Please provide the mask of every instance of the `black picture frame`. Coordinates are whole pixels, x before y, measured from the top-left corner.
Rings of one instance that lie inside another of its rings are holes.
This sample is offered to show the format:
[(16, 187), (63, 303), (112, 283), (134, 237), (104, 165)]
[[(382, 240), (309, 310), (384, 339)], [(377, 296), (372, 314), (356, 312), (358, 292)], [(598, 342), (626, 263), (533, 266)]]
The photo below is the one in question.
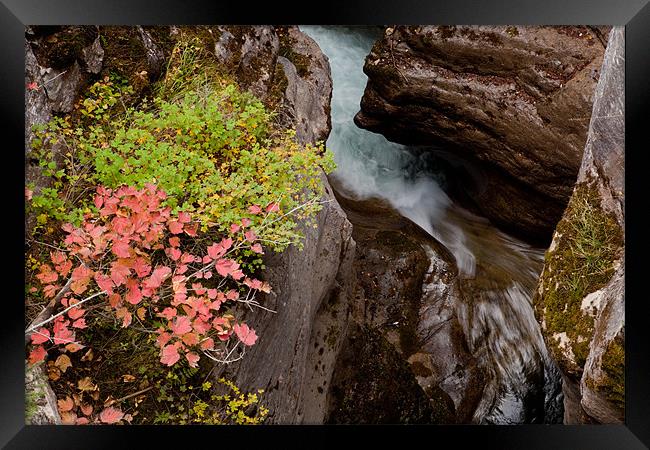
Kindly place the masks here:
[[(364, 448), (377, 443), (397, 445), (451, 445), (455, 447), (533, 449), (634, 449), (650, 447), (650, 359), (648, 353), (649, 334), (647, 300), (644, 296), (644, 251), (647, 241), (644, 236), (644, 171), (643, 156), (648, 150), (646, 127), (650, 93), (650, 0), (629, 0), (624, 3), (604, 0), (509, 0), (500, 2), (469, 0), (440, 1), (392, 0), (290, 5), (269, 2), (254, 5), (249, 2), (146, 0), (1, 0), (0, 11), (1, 54), (0, 70), (3, 160), (3, 223), (8, 226), (1, 242), (4, 249), (4, 299), (1, 327), (0, 384), (2, 407), (0, 426), (0, 444), (9, 448), (131, 448), (137, 446), (135, 438), (145, 438), (145, 447), (169, 447), (176, 441), (195, 448), (201, 438), (212, 445), (251, 445), (252, 441), (276, 442), (283, 447), (322, 445), (343, 445), (359, 437)], [(23, 230), (24, 174), (21, 150), (24, 146), (24, 25), (87, 24), (143, 25), (158, 24), (396, 24), (599, 24), (626, 25), (625, 71), (626, 175), (627, 204), (626, 247), (626, 408), (624, 425), (528, 425), (506, 426), (441, 425), (431, 426), (321, 426), (198, 427), (150, 426), (126, 427), (26, 426), (24, 422), (24, 310), (20, 298), (24, 296), (21, 240), (18, 236)], [(10, 251), (7, 244), (16, 245)]]

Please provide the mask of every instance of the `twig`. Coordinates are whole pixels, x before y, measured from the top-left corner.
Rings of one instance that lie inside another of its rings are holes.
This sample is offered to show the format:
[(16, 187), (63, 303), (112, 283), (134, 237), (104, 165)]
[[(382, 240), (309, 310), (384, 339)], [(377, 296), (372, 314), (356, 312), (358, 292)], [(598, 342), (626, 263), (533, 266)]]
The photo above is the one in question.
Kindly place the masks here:
[(149, 391), (150, 390), (154, 388), (154, 385), (149, 387), (141, 390), (123, 397), (114, 401), (112, 404), (117, 404), (128, 399), (135, 397)]
[(26, 334), (36, 330), (39, 327), (50, 322), (56, 318), (64, 314), (73, 308), (77, 307), (86, 302), (98, 296), (106, 293), (105, 291), (101, 291), (94, 294), (74, 304), (69, 306), (60, 312), (41, 322), (35, 325), (29, 327), (25, 332)]
[(48, 315), (52, 314), (53, 309), (66, 292), (68, 291), (73, 280), (70, 278), (59, 292), (48, 304), (33, 320), (29, 326), (26, 332), (25, 337), (25, 345), (27, 345), (31, 338), (31, 331), (35, 330), (39, 326), (34, 324), (45, 319)]

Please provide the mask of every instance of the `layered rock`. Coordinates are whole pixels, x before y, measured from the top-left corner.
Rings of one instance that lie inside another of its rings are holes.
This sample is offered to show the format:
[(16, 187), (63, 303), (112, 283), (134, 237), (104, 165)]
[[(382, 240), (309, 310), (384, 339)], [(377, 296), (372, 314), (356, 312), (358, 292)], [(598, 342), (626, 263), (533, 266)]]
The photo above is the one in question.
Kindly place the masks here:
[(624, 204), (624, 34), (623, 27), (615, 27), (610, 34), (596, 92), (584, 155), (577, 182), (568, 206), (555, 232), (551, 246), (546, 254), (545, 265), (534, 301), (537, 316), (541, 323), (546, 342), (564, 373), (565, 407), (565, 423), (596, 421), (603, 423), (623, 422), (624, 416), (624, 272), (625, 217)]
[(361, 127), (385, 135), (389, 140), (410, 145), (438, 146), (471, 161), (479, 162), (484, 172), (474, 184), (465, 186), (478, 209), (495, 223), (512, 232), (529, 238), (548, 239), (568, 200), (579, 168), (591, 113), (592, 97), (598, 77), (604, 49), (600, 39), (608, 30), (586, 27), (444, 26), (401, 26), (387, 29), (366, 59), (364, 70), (369, 79), (355, 122)]

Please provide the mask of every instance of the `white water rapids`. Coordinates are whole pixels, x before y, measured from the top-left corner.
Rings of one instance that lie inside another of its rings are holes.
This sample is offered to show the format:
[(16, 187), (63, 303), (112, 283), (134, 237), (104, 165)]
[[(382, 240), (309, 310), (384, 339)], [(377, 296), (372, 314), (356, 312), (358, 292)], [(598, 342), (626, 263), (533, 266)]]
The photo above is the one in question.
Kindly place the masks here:
[(425, 160), (427, 152), (416, 152), (402, 145), (391, 143), (382, 136), (357, 127), (353, 121), (368, 79), (362, 71), (365, 58), (380, 33), (379, 28), (302, 26), (302, 30), (316, 41), (330, 62), (333, 84), (333, 92), (331, 108), (332, 130), (326, 146), (334, 152), (338, 169), (332, 176), (346, 195), (358, 198), (380, 197), (386, 200), (403, 215), (416, 223), (448, 248), (455, 256), (466, 295), (456, 308), (470, 348), (489, 375), (483, 398), (474, 415), (475, 423), (520, 423), (561, 421), (562, 401), (559, 374), (548, 356), (530, 301), (543, 263), (543, 250), (534, 248), (497, 230), (485, 219), (470, 213), (457, 205), (444, 193)]

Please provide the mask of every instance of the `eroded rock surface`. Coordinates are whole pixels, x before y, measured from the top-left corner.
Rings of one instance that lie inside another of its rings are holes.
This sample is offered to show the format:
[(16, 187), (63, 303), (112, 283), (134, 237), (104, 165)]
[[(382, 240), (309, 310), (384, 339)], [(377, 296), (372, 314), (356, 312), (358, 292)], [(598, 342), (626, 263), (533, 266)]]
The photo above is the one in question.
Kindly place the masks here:
[[(585, 413), (591, 418), (602, 423), (622, 422), (624, 418), (624, 332), (625, 328), (624, 307), (624, 247), (625, 243), (624, 178), (624, 29), (617, 26), (611, 31), (596, 93), (585, 151), (576, 186), (566, 211), (555, 232), (551, 246), (547, 252), (545, 265), (534, 301), (537, 315), (541, 323), (547, 345), (565, 374), (565, 390), (574, 394), (564, 396), (575, 400), (569, 404), (565, 403), (565, 423), (586, 422)], [(575, 395), (577, 385), (580, 395)]]
[[(356, 274), (352, 307), (352, 328), (345, 341), (352, 348), (345, 348), (334, 374), (329, 421), (362, 423), (376, 421), (383, 423), (423, 422), (434, 423), (470, 422), (482, 394), (483, 373), (470, 353), (456, 313), (457, 302), (461, 301), (455, 260), (446, 248), (409, 220), (401, 216), (381, 200), (352, 200), (339, 196), (339, 200), (353, 225), (353, 237), (357, 245), (354, 266)], [(355, 356), (355, 364), (345, 363)], [(375, 395), (364, 393), (366, 388)], [(393, 376), (402, 381), (396, 384)], [(394, 369), (387, 375), (387, 367)]]
[(355, 121), (359, 126), (384, 135), (390, 140), (405, 144), (436, 146), (481, 163), (485, 170), (481, 182), (466, 187), (477, 208), (495, 223), (516, 234), (548, 240), (570, 196), (578, 171), (587, 134), (594, 90), (598, 79), (604, 50), (600, 39), (607, 30), (583, 27), (448, 26), (400, 26), (386, 29), (384, 37), (377, 42), (368, 56), (364, 68), (369, 80)]

